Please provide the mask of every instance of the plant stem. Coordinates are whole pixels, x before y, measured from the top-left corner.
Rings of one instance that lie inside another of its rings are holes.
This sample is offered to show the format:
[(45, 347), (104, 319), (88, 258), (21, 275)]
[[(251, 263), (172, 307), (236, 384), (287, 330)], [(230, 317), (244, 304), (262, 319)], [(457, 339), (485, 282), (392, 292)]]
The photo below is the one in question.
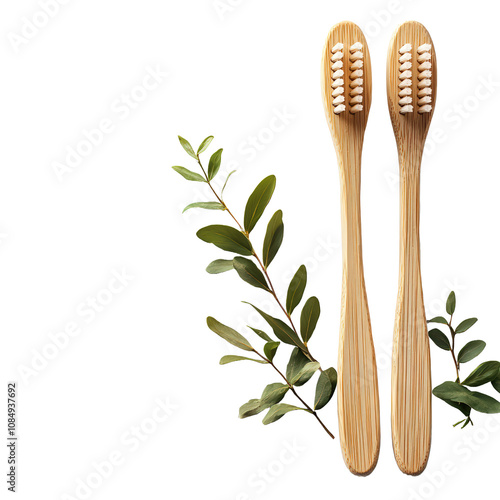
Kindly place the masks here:
[(291, 391), (305, 407), (309, 413), (311, 413), (317, 420), (323, 428), (332, 439), (335, 439), (335, 437), (320, 418), (315, 410), (310, 407), (301, 397), (296, 391), (294, 387), (288, 380), (284, 374), (280, 371), (272, 361), (268, 359), (264, 356), (254, 349), (254, 351), (257, 355), (270, 364), (283, 379), (286, 383)]
[(460, 365), (458, 361), (457, 360), (455, 353), (455, 338), (456, 334), (454, 330), (451, 325), (453, 315), (450, 316), (450, 320), (448, 323), (448, 327), (449, 327), (452, 339), (451, 352), (456, 371), (457, 377), (457, 382), (460, 383), (460, 377), (459, 373)]
[(209, 180), (204, 168), (201, 163), (201, 162), (198, 155), (198, 163), (202, 170), (205, 177), (207, 183), (210, 188), (219, 202), (233, 219), (243, 233), (248, 237), (247, 233), (245, 232), (243, 228), (238, 221), (234, 216), (225, 203), (219, 196), (214, 189)]
[[(213, 187), (203, 166), (198, 156), (197, 160), (208, 185), (218, 201), (224, 208), (232, 218), (239, 228), (242, 233), (246, 236), (252, 247), (252, 254), (255, 258), (264, 274), (269, 286), (270, 292), (281, 309), (287, 318), (294, 332), (299, 336), (292, 319), (291, 316), (285, 308), (278, 297), (273, 284), (265, 266), (255, 251), (248, 234), (244, 229), (223, 200), (217, 193)], [(293, 386), (271, 360), (268, 359), (264, 356), (254, 349), (254, 352), (264, 360), (268, 362), (279, 374), (287, 384), (291, 391), (305, 407), (309, 413), (315, 416), (316, 419), (331, 438), (335, 440), (335, 437), (322, 421), (315, 410), (313, 409), (302, 399)], [(316, 360), (311, 354), (306, 344), (306, 353), (312, 362), (316, 362)], [(322, 372), (322, 367), (318, 368)]]
[[(299, 336), (290, 314), (287, 311), (278, 297), (266, 268), (257, 254), (254, 249), (248, 233), (244, 229), (236, 218), (229, 209), (226, 204), (216, 192), (211, 184), (207, 174), (198, 156), (198, 163), (205, 177), (207, 183), (210, 188), (219, 202), (232, 218), (251, 244), (253, 254), (266, 278), (272, 295), (279, 306), (287, 318), (293, 331)], [(306, 344), (306, 354), (312, 362), (317, 362), (310, 352), (308, 347)], [(322, 367), (318, 368), (322, 372)]]

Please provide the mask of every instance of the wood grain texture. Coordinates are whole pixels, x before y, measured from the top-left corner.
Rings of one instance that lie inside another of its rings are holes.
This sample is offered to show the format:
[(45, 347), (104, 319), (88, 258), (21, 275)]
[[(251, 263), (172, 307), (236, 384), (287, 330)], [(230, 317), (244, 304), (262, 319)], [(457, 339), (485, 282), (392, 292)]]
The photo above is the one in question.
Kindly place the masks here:
[[(363, 476), (371, 473), (377, 464), (380, 446), (380, 425), (377, 371), (363, 271), (361, 233), (360, 196), (361, 160), (364, 135), (371, 102), (371, 70), (370, 57), (364, 35), (356, 25), (350, 22), (343, 22), (334, 26), (329, 33), (324, 49), (322, 65), (322, 91), (326, 116), (337, 154), (340, 176), (342, 219), (342, 236), (343, 270), (338, 375), (338, 399), (339, 437), (345, 463), (352, 473)], [(344, 63), (346, 92), (349, 92), (349, 47), (356, 42), (362, 43), (364, 56), (363, 111), (352, 115), (348, 110), (337, 115), (333, 113), (331, 78), (331, 48), (340, 42), (344, 44)]]
[[(392, 373), (392, 436), (394, 453), (398, 465), (402, 472), (411, 475), (421, 474), (427, 465), (431, 441), (431, 373), (429, 344), (422, 289), (420, 265), (419, 221), (420, 199), (420, 170), (424, 145), (435, 105), (437, 82), (437, 70), (434, 46), (428, 32), (420, 23), (411, 21), (401, 25), (392, 37), (389, 48), (387, 64), (387, 92), (389, 109), (398, 148), (400, 171), (400, 256), (399, 283), (393, 344)], [(432, 109), (430, 113), (419, 114), (417, 104), (417, 48), (424, 43), (431, 43), (432, 69), (431, 83), (432, 93)], [(412, 44), (412, 92), (414, 112), (403, 115), (399, 113), (399, 48), (406, 44)]]

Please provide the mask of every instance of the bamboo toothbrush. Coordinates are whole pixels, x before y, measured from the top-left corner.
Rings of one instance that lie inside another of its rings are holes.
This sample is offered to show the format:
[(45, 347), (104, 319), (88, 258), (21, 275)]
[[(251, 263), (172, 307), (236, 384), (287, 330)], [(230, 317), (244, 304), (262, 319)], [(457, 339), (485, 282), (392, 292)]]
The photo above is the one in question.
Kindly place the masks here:
[(369, 475), (375, 467), (378, 459), (380, 444), (380, 427), (377, 371), (363, 274), (360, 208), (360, 175), (363, 140), (371, 102), (371, 70), (370, 57), (365, 38), (359, 27), (350, 22), (341, 22), (333, 27), (327, 37), (322, 63), (322, 93), (327, 120), (336, 150), (340, 173), (342, 211), (343, 271), (341, 317), (338, 372), (338, 409), (340, 442), (345, 463), (351, 472), (357, 475)]
[(398, 148), (400, 171), (400, 255), (399, 286), (394, 334), (392, 368), (392, 435), (395, 458), (401, 471), (410, 475), (418, 475), (425, 469), (429, 455), (431, 439), (431, 378), (429, 345), (422, 290), (420, 267), (419, 220), (420, 170), (424, 144), (433, 114), (436, 95), (436, 59), (431, 37), (423, 25), (413, 21), (402, 24), (394, 34), (389, 46), (387, 68), (387, 91), (389, 110)]

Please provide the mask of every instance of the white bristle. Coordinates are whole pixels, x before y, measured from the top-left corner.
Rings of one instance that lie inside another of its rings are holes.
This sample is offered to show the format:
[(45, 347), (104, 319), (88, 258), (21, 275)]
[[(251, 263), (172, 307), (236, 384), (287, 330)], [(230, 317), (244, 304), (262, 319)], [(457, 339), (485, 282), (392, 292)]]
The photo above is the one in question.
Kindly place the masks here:
[(431, 85), (431, 80), (429, 79), (423, 79), (418, 82), (418, 88), (421, 89), (425, 87), (430, 87)]
[(425, 52), (430, 52), (431, 46), (430, 44), (422, 44), (424, 45), (420, 45), (417, 50), (418, 54), (421, 54)]
[(431, 102), (432, 104), (432, 98), (431, 96), (432, 92), (431, 83), (432, 73), (431, 69), (432, 65), (431, 61), (432, 57), (430, 52), (431, 48), (431, 44), (423, 44), (418, 47), (417, 51), (418, 55), (417, 60), (420, 63), (418, 68), (419, 72), (418, 77), (418, 106), (419, 104), (418, 112), (419, 114), (430, 113), (432, 109)]
[(350, 71), (349, 77), (350, 81), (349, 86), (351, 89), (349, 93), (349, 111), (354, 114), (363, 110), (362, 101), (363, 103), (363, 71), (362, 69), (364, 64), (363, 60), (364, 56), (362, 51), (363, 46), (359, 41), (350, 46), (349, 51), (349, 59), (350, 63), (349, 67)]
[(420, 107), (419, 106), (418, 113), (423, 114), (423, 113), (427, 113), (431, 112), (432, 108), (432, 106), (428, 104), (425, 105)]
[(430, 61), (432, 57), (430, 53), (428, 52), (424, 52), (418, 56), (417, 61), (421, 63), (426, 61)]
[(401, 64), (399, 68), (399, 80), (401, 80), (399, 84), (399, 93), (400, 98), (399, 100), (400, 112), (402, 115), (413, 112), (412, 99), (412, 73), (411, 69), (412, 65), (410, 61), (412, 56), (411, 52), (412, 48), (412, 44), (404, 44), (399, 50), (400, 55), (399, 60)]
[(353, 62), (363, 59), (363, 53), (360, 51), (358, 51), (350, 55), (349, 59), (352, 63)]
[(351, 54), (349, 58), (351, 63), (350, 68), (351, 71), (350, 76), (351, 81), (349, 85), (352, 90), (349, 92), (350, 97), (349, 101), (350, 107), (350, 112), (354, 114), (360, 112), (363, 108), (362, 104), (363, 99), (362, 94), (363, 96), (363, 58), (364, 56), (362, 50), (363, 47), (361, 43), (357, 42), (350, 47)]
[(331, 85), (333, 89), (332, 94), (332, 104), (334, 108), (334, 113), (338, 114), (345, 111), (345, 105), (343, 104), (345, 100), (344, 93), (344, 81), (342, 77), (344, 76), (343, 63), (343, 59), (344, 55), (343, 50), (344, 46), (342, 43), (338, 43), (330, 49), (332, 53), (331, 60), (332, 63), (331, 68), (332, 72), (331, 75), (332, 81)]
[(331, 62), (335, 62), (341, 60), (343, 57), (343, 52), (336, 52), (330, 57)]
[(363, 45), (359, 42), (357, 42), (350, 46), (350, 52), (353, 53), (357, 51), (360, 51), (363, 47)]
[(400, 110), (400, 114), (412, 113), (413, 111), (413, 106), (411, 104), (403, 106)]

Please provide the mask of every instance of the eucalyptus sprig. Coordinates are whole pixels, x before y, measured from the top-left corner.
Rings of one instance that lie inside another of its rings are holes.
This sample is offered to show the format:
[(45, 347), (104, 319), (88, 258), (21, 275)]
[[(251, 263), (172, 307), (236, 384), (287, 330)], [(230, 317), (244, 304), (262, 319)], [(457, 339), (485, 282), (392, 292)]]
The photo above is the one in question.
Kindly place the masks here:
[(447, 381), (434, 388), (433, 394), (461, 412), (466, 418), (458, 422), (454, 426), (462, 424), (462, 428), (466, 427), (469, 423), (473, 425), (470, 411), (475, 410), (482, 413), (500, 413), (500, 402), (488, 395), (481, 392), (471, 391), (466, 387), (477, 387), (490, 383), (496, 391), (500, 393), (500, 361), (489, 361), (482, 363), (475, 369), (461, 382), (460, 375), (461, 365), (474, 359), (484, 350), (486, 343), (481, 340), (473, 340), (469, 342), (456, 354), (456, 344), (457, 336), (466, 332), (477, 322), (477, 318), (467, 318), (455, 327), (451, 326), (456, 306), (456, 294), (452, 291), (447, 299), (446, 312), (450, 316), (448, 320), (442, 316), (437, 316), (427, 322), (445, 325), (450, 333), (450, 338), (437, 328), (429, 330), (429, 337), (438, 347), (451, 353), (456, 374), (456, 381)]
[[(239, 361), (250, 361), (271, 366), (282, 380), (265, 386), (260, 398), (252, 399), (240, 407), (239, 418), (246, 418), (268, 410), (263, 420), (266, 425), (278, 420), (291, 411), (301, 410), (313, 415), (330, 437), (335, 438), (317, 413), (331, 400), (337, 386), (337, 371), (332, 367), (324, 370), (312, 354), (308, 343), (315, 330), (320, 314), (320, 303), (316, 297), (310, 297), (302, 308), (300, 316), (300, 329), (296, 328), (292, 315), (304, 296), (307, 280), (307, 269), (302, 264), (293, 277), (288, 288), (285, 304), (280, 299), (267, 270), (280, 249), (284, 234), (283, 214), (281, 210), (276, 211), (269, 221), (262, 246), (262, 251), (259, 256), (250, 234), (261, 218), (275, 190), (276, 178), (271, 175), (262, 180), (248, 198), (244, 212), (243, 223), (240, 223), (223, 199), (223, 194), (229, 178), (235, 171), (229, 172), (219, 194), (211, 183), (220, 170), (223, 149), (219, 149), (211, 155), (207, 169), (203, 165), (199, 156), (211, 145), (213, 135), (204, 139), (196, 152), (187, 140), (179, 136), (179, 141), (184, 149), (198, 164), (201, 174), (179, 166), (172, 167), (187, 180), (206, 183), (214, 196), (214, 200), (191, 203), (183, 211), (194, 208), (226, 211), (236, 226), (216, 224), (205, 227), (197, 231), (198, 238), (223, 250), (238, 255), (230, 259), (217, 259), (208, 265), (207, 272), (213, 274), (234, 270), (243, 281), (270, 294), (281, 311), (284, 320), (272, 316), (246, 301), (262, 317), (272, 330), (275, 338), (262, 330), (249, 326), (252, 331), (265, 342), (262, 351), (256, 349), (242, 334), (211, 317), (207, 317), (207, 325), (211, 330), (232, 345), (257, 356), (253, 357), (234, 355), (223, 356), (220, 361), (221, 365)], [(296, 388), (308, 382), (318, 370), (320, 374), (316, 386), (314, 403), (310, 405), (299, 395)], [(281, 343), (293, 346), (285, 373), (276, 366), (274, 358)], [(292, 393), (302, 406), (281, 403), (287, 393)]]

